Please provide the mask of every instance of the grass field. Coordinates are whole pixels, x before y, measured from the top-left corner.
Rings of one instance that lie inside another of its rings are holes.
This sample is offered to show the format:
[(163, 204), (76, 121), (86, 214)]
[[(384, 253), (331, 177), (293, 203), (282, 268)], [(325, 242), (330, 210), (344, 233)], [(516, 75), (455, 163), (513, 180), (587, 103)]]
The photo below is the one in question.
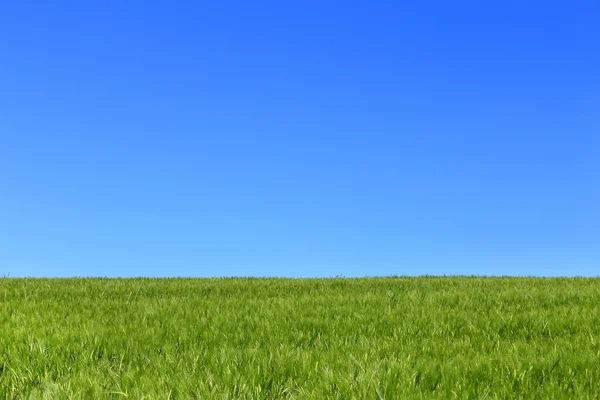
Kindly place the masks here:
[(419, 278), (311, 279), (0, 279), (0, 398), (40, 398), (253, 399), (295, 398), (299, 399), (486, 398), (598, 398), (600, 394), (600, 279), (466, 278), (423, 277)]

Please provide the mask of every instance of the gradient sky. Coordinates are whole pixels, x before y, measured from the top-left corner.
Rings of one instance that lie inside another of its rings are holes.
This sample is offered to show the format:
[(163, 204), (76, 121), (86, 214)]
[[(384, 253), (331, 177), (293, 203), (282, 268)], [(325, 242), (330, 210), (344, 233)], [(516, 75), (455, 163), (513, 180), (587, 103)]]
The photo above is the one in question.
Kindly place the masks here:
[(170, 2), (132, 1), (6, 2), (0, 15), (0, 274), (15, 276), (333, 276), (452, 274), (501, 275), (600, 275), (600, 3), (596, 1), (531, 2), (513, 1), (323, 2)]

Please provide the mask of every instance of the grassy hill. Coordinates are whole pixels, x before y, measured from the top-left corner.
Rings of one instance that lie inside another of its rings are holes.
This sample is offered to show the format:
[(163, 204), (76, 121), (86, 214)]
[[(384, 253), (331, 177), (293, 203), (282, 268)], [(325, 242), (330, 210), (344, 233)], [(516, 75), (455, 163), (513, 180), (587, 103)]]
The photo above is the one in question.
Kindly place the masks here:
[(316, 399), (469, 398), (598, 398), (600, 394), (600, 279), (547, 279), (525, 278), (422, 277), (418, 278), (310, 279), (0, 279), (0, 398), (170, 398), (237, 399), (312, 398)]

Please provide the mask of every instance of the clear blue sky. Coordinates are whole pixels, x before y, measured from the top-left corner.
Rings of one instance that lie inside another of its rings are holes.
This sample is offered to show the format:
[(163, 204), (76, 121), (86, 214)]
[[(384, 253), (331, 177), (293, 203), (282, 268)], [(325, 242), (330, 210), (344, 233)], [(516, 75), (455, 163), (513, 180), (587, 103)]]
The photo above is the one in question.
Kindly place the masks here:
[(127, 1), (15, 2), (3, 4), (0, 20), (0, 273), (15, 276), (343, 276), (444, 274), (511, 275), (600, 275), (600, 5), (597, 1), (349, 2), (175, 2)]

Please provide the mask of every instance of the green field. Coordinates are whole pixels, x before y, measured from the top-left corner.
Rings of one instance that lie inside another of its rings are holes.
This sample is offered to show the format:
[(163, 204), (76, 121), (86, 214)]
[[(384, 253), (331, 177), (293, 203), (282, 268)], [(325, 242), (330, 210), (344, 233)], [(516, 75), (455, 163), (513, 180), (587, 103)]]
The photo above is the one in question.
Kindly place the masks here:
[(576, 279), (437, 277), (412, 278), (316, 279), (0, 279), (0, 398), (35, 398), (258, 399), (291, 398), (304, 399), (483, 398), (598, 398), (600, 394), (600, 279)]

